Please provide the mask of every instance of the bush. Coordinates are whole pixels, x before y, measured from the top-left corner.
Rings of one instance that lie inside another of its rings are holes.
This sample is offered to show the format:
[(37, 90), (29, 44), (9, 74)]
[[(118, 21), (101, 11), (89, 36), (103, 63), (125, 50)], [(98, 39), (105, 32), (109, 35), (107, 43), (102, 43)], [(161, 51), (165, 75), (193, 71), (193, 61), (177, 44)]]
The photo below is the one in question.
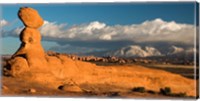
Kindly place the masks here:
[(137, 92), (144, 93), (145, 92), (145, 88), (143, 87), (136, 87), (132, 89), (132, 91)]
[(160, 94), (166, 95), (169, 96), (179, 97), (183, 97), (187, 96), (186, 93), (181, 93), (183, 92), (179, 93), (172, 93), (170, 88), (168, 87), (163, 88), (165, 89), (161, 88), (160, 90)]
[(151, 94), (156, 94), (156, 92), (152, 90), (148, 90), (147, 92)]
[(164, 87), (166, 88), (161, 88), (160, 91), (161, 94), (166, 95), (170, 95), (171, 93), (171, 89), (168, 87)]

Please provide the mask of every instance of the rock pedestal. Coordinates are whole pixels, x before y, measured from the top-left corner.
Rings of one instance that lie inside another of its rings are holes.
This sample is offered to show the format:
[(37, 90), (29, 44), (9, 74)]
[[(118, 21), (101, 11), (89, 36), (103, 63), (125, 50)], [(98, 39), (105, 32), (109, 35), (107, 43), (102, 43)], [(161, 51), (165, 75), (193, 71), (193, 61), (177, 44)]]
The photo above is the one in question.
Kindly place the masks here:
[(11, 67), (11, 72), (13, 76), (19, 75), (24, 72), (29, 70), (30, 69), (40, 69), (44, 68), (46, 64), (45, 53), (43, 48), (41, 44), (41, 35), (39, 31), (38, 32), (38, 28), (42, 26), (44, 21), (43, 20), (40, 16), (37, 11), (31, 8), (27, 7), (23, 7), (19, 9), (18, 16), (21, 20), (25, 26), (25, 27), (20, 34), (20, 37), (21, 45), (19, 49), (17, 51), (12, 57), (12, 60), (10, 61)]

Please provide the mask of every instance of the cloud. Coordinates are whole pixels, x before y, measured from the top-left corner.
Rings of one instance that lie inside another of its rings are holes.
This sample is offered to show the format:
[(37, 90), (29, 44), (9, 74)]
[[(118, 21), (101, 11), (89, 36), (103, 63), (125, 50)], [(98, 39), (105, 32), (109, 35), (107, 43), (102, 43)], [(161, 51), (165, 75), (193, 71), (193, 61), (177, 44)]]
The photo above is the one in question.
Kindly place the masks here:
[(19, 37), (20, 32), (25, 28), (23, 27), (17, 27), (17, 28), (10, 30), (3, 30), (2, 35), (4, 37), (10, 36), (15, 37)]
[[(178, 42), (182, 43), (193, 44), (194, 40), (194, 38), (195, 26), (187, 24), (183, 24), (177, 23), (173, 21), (168, 22), (163, 20), (159, 18), (157, 18), (157, 19), (149, 21), (147, 20), (140, 24), (122, 25), (115, 25), (111, 26), (106, 24), (102, 22), (96, 21), (86, 24), (75, 25), (71, 26), (67, 26), (67, 24), (66, 23), (58, 24), (55, 22), (51, 22), (45, 21), (44, 25), (40, 28), (41, 33), (44, 38), (48, 38), (50, 40), (60, 40), (87, 41), (95, 41), (99, 40), (100, 41), (104, 40), (111, 41), (116, 41), (125, 40), (137, 42), (157, 42), (161, 41), (172, 42)], [(19, 33), (23, 28), (24, 27), (19, 27), (8, 32), (11, 35), (18, 35)]]
[(107, 25), (104, 23), (96, 21), (92, 22), (88, 24), (75, 25), (65, 29), (66, 25), (67, 24), (58, 24), (49, 22), (45, 23), (43, 27), (41, 28), (41, 32), (44, 37), (48, 37), (54, 39), (78, 40), (111, 40), (109, 41), (118, 40), (126, 40), (138, 42), (143, 42), (164, 41), (176, 42), (187, 43), (193, 43), (194, 37), (194, 27), (193, 25), (185, 24), (180, 24), (173, 21), (169, 22), (163, 21), (163, 20), (159, 18), (151, 21), (146, 21), (140, 24), (124, 25), (115, 25), (111, 26)]
[(44, 37), (57, 38), (62, 38), (62, 36), (65, 32), (64, 26), (65, 28), (66, 24), (56, 24), (56, 22), (52, 22), (44, 21), (44, 23), (42, 27), (41, 26), (40, 31)]
[(0, 20), (0, 28), (1, 28), (8, 25), (9, 24), (5, 19), (1, 19), (3, 20)]
[[(117, 50), (127, 46), (136, 45), (140, 47), (140, 48), (134, 50), (140, 50), (138, 54), (142, 54), (145, 56), (150, 56), (156, 52), (162, 54), (168, 53), (169, 52), (168, 48), (174, 45), (175, 46), (183, 48), (184, 49), (178, 49), (186, 53), (191, 53), (195, 50), (193, 49), (195, 26), (188, 24), (183, 24), (177, 23), (173, 21), (168, 22), (158, 18), (150, 21), (147, 20), (140, 24), (122, 25), (108, 25), (105, 23), (97, 21), (93, 21), (93, 22), (70, 26), (65, 23), (60, 23), (54, 22), (44, 21), (44, 25), (39, 29), (44, 40), (54, 42), (57, 44), (50, 44), (46, 50), (51, 50), (59, 52), (69, 53), (82, 54), (80, 55), (87, 54), (92, 54), (101, 55), (106, 53), (104, 52), (109, 52)], [(4, 20), (0, 20), (1, 21), (1, 25), (3, 29), (2, 34), (3, 37), (10, 36), (14, 37), (18, 37), (20, 33), (24, 28), (24, 26), (18, 26), (11, 30), (5, 28), (9, 27), (13, 27), (11, 26), (9, 21)], [(143, 48), (147, 46), (154, 48)], [(133, 52), (133, 50), (129, 52)]]

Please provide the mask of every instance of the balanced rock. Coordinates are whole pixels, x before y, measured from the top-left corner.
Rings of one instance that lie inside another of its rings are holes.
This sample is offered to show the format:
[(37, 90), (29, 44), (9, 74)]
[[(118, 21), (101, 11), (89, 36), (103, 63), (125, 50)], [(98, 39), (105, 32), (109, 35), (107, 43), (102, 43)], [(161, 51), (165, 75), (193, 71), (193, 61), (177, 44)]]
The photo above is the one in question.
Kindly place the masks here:
[(43, 23), (43, 19), (40, 16), (37, 11), (31, 8), (25, 7), (22, 8), (21, 7), (18, 13), (19, 17), (22, 21), (24, 23), (25, 27), (20, 34), (20, 38), (21, 44), (20, 48), (16, 51), (14, 55), (12, 55), (12, 59), (8, 62), (11, 66), (11, 75), (14, 76), (19, 75), (26, 71), (29, 71), (30, 69), (35, 70), (41, 70), (45, 68), (47, 63), (45, 56), (45, 52), (41, 44), (41, 36), (39, 31), (37, 28), (41, 27)]
[(20, 8), (20, 9), (18, 13), (19, 18), (20, 18), (26, 27), (34, 28), (38, 28), (42, 26), (44, 21), (43, 20), (40, 16), (37, 11), (31, 8), (27, 7), (24, 7)]

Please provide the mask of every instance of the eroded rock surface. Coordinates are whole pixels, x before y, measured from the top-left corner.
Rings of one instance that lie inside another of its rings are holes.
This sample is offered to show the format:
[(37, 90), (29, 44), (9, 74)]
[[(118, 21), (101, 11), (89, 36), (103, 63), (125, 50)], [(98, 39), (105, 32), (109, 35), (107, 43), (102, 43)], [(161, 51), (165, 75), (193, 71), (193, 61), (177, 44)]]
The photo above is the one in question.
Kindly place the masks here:
[(42, 26), (43, 22), (43, 20), (40, 16), (37, 11), (31, 8), (25, 7), (21, 7), (18, 13), (19, 18), (21, 19), (25, 26), (25, 27), (20, 34), (20, 37), (21, 45), (17, 51), (12, 57), (12, 60), (8, 62), (11, 64), (11, 73), (13, 76), (17, 76), (21, 74), (30, 70), (31, 69), (39, 70), (44, 69), (47, 67), (47, 62), (45, 56), (45, 52), (41, 44), (41, 35), (38, 29), (38, 28)]

